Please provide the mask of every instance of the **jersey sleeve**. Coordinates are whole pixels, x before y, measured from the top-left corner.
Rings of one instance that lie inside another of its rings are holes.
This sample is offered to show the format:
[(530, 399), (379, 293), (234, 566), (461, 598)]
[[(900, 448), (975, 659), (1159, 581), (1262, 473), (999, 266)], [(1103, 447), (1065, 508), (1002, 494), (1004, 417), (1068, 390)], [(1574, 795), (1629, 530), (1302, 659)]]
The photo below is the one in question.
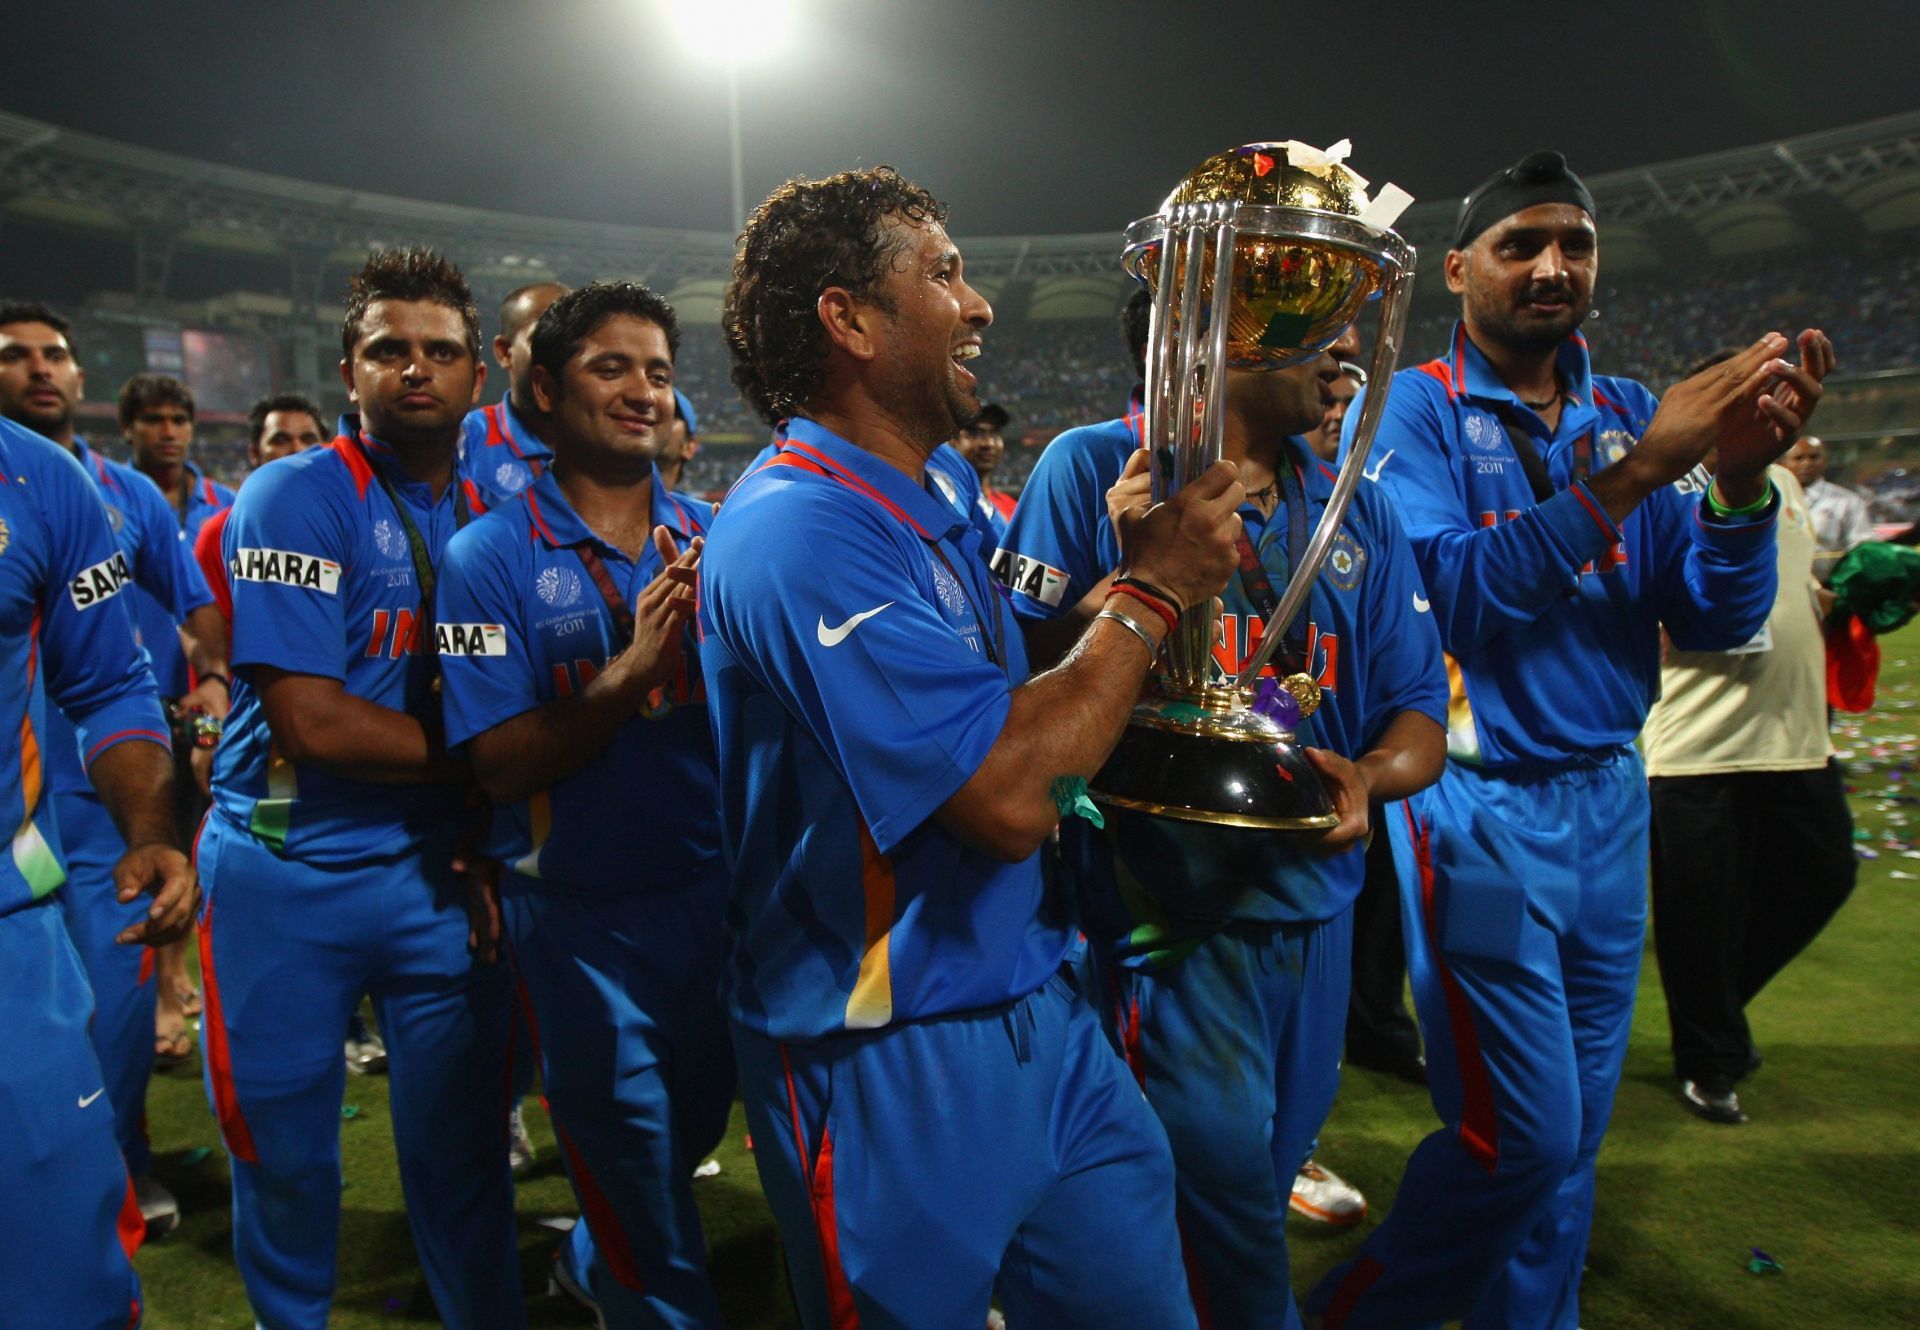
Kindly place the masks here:
[(140, 505), (140, 544), (133, 568), (136, 584), (154, 598), (178, 624), (194, 610), (214, 600), (165, 496), (148, 477), (135, 473), (129, 476), (131, 502)]
[(1778, 591), (1776, 520), (1780, 505), (1778, 490), (1771, 490), (1767, 508), (1749, 518), (1715, 519), (1706, 508), (1704, 487), (1691, 494), (1669, 485), (1648, 498), (1654, 549), (1661, 562), (1657, 587), (1659, 615), (1676, 649), (1691, 651), (1726, 651), (1748, 642), (1767, 621)]
[(1363, 481), (1354, 501), (1374, 556), (1369, 562), (1365, 609), (1368, 625), (1369, 684), (1364, 725), (1364, 744), (1370, 748), (1397, 715), (1412, 710), (1446, 727), (1449, 689), (1434, 617), (1408, 541), (1386, 497), (1375, 487)]
[[(1399, 514), (1430, 600), (1443, 647), (1457, 653), (1481, 648), (1508, 627), (1534, 621), (1577, 583), (1582, 566), (1602, 555), (1621, 539), (1619, 529), (1582, 481), (1521, 513), (1514, 519), (1481, 526), (1470, 512), (1456, 473), (1462, 462), (1451, 445), (1436, 386), (1417, 371), (1404, 371), (1396, 376), (1369, 458), (1369, 471)], [(1350, 407), (1343, 425), (1341, 455), (1344, 463), (1364, 404), (1365, 388)]]
[(1051, 620), (1072, 607), (1119, 564), (1119, 546), (1106, 512), (1105, 492), (1118, 479), (1119, 471), (1110, 466), (1109, 450), (1098, 448), (1090, 430), (1076, 429), (1059, 436), (1044, 451), (1022, 491), (995, 561), (996, 572), (1011, 590), (1015, 613), (1029, 620)]
[[(875, 506), (873, 516), (822, 503), (804, 525), (758, 521), (747, 539), (731, 540), (724, 510), (705, 559), (702, 615), (709, 633), (806, 728), (838, 769), (881, 853), (890, 853), (973, 775), (997, 740), (1010, 709), (1008, 676), (964, 641), (928, 598), (931, 575), (927, 554), (881, 524), (890, 520)], [(804, 529), (805, 567), (780, 557), (769, 538), (776, 529), (783, 549)]]
[(478, 521), (457, 534), (447, 547), (436, 585), (435, 618), (447, 742), (450, 749), (542, 704), (532, 647), (525, 625), (524, 596), (494, 529), (506, 517)]
[(63, 457), (50, 467), (38, 501), (47, 520), (50, 544), (49, 573), (42, 588), (41, 629), (48, 695), (74, 726), (84, 764), (89, 765), (110, 748), (128, 741), (151, 742), (170, 750), (171, 739), (146, 654), (135, 641), (132, 619), (120, 594), (132, 579), (127, 559), (116, 543), (95, 487), (78, 465)]
[(318, 466), (296, 466), (291, 459), (260, 470), (236, 501), (223, 543), (231, 578), (234, 624), (231, 661), (235, 669), (258, 665), (345, 681), (347, 664), (345, 566), (351, 562), (352, 542), (347, 512)]
[(195, 562), (206, 582), (214, 603), (231, 630), (233, 612), (231, 588), (222, 552), (222, 541), (231, 509), (216, 514), (203, 525), (195, 541), (193, 553)]

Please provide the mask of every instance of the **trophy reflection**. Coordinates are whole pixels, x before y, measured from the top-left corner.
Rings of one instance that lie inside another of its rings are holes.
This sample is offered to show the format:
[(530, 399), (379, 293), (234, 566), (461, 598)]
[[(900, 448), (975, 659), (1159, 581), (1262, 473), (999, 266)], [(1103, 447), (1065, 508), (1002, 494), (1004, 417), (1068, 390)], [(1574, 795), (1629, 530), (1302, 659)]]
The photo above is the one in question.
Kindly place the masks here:
[[(1156, 502), (1169, 498), (1221, 457), (1228, 370), (1271, 372), (1318, 357), (1370, 304), (1378, 315), (1366, 397), (1349, 452), (1321, 518), (1298, 554), (1257, 649), (1237, 676), (1227, 676), (1215, 662), (1216, 610), (1211, 600), (1183, 612), (1119, 746), (1088, 786), (1093, 799), (1113, 810), (1234, 827), (1315, 833), (1337, 824), (1333, 802), (1296, 733), (1319, 703), (1319, 689), (1292, 647), (1315, 578), (1333, 546), (1381, 418), (1412, 292), (1414, 252), (1390, 227), (1410, 198), (1390, 184), (1370, 201), (1366, 181), (1344, 165), (1345, 144), (1323, 151), (1293, 141), (1245, 145), (1210, 157), (1180, 182), (1155, 214), (1128, 227), (1122, 265), (1154, 295), (1147, 352), (1144, 436)], [(1295, 488), (1289, 502), (1303, 524), (1305, 495)], [(1277, 677), (1261, 678), (1270, 661)]]

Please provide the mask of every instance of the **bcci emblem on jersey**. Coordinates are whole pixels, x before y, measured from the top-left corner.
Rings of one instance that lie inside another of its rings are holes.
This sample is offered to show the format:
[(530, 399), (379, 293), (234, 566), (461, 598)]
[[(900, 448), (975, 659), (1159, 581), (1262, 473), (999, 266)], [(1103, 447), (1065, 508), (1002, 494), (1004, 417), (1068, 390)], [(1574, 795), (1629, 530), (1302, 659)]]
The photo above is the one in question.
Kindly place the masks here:
[(582, 584), (580, 576), (567, 568), (547, 568), (536, 575), (535, 590), (542, 603), (554, 608), (566, 608), (576, 603), (581, 596)]
[(1325, 566), (1326, 576), (1331, 584), (1342, 591), (1352, 591), (1357, 588), (1364, 572), (1367, 552), (1349, 532), (1341, 530), (1336, 537)]
[(1623, 430), (1608, 430), (1600, 434), (1596, 450), (1597, 458), (1606, 465), (1620, 461), (1634, 444), (1634, 438)]

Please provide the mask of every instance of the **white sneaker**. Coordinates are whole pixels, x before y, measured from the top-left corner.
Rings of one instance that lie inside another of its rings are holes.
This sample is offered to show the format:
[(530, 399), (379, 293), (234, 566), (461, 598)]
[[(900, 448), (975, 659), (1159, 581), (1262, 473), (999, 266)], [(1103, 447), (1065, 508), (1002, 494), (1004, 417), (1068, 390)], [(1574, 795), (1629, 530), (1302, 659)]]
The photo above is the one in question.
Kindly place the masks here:
[(998, 1309), (989, 1309), (986, 1326), (986, 1330), (1007, 1330), (1005, 1318)]
[(1367, 1203), (1362, 1193), (1332, 1172), (1310, 1160), (1301, 1166), (1292, 1188), (1290, 1203), (1291, 1209), (1309, 1219), (1337, 1227), (1347, 1227), (1359, 1223), (1367, 1214)]
[(561, 1250), (556, 1252), (551, 1263), (547, 1295), (565, 1297), (590, 1313), (598, 1330), (607, 1330), (607, 1324), (597, 1300), (570, 1268), (565, 1255), (567, 1244), (563, 1242)]
[(536, 1154), (535, 1147), (524, 1120), (523, 1106), (516, 1104), (510, 1113), (509, 1132), (509, 1160), (511, 1169), (515, 1174), (523, 1172), (533, 1164)]
[(147, 1239), (163, 1238), (179, 1226), (180, 1218), (178, 1202), (171, 1192), (150, 1175), (144, 1175), (131, 1180), (135, 1198), (147, 1227)]
[(387, 1051), (379, 1035), (364, 1027), (356, 1032), (350, 1032), (344, 1046), (347, 1071), (357, 1075), (380, 1074), (386, 1072), (388, 1061)]

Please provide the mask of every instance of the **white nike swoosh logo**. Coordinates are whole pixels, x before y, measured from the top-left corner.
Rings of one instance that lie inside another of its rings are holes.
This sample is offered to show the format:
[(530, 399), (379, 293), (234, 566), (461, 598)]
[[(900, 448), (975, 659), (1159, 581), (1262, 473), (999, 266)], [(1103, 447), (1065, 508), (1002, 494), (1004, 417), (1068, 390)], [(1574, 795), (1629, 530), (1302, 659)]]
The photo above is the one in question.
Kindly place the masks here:
[(1413, 606), (1418, 613), (1426, 613), (1430, 611), (1430, 602), (1424, 597), (1416, 593), (1413, 597)]
[(1363, 477), (1371, 482), (1377, 483), (1384, 468), (1396, 450), (1390, 448), (1371, 468), (1363, 470)]
[(84, 1109), (101, 1096), (104, 1092), (104, 1088), (101, 1088), (89, 1095), (78, 1099), (78, 1107)]
[(837, 646), (847, 638), (854, 629), (864, 622), (892, 606), (896, 602), (888, 602), (873, 609), (853, 615), (836, 628), (830, 628), (825, 624), (824, 615), (820, 617), (817, 628), (817, 638), (821, 645), (830, 648)]

